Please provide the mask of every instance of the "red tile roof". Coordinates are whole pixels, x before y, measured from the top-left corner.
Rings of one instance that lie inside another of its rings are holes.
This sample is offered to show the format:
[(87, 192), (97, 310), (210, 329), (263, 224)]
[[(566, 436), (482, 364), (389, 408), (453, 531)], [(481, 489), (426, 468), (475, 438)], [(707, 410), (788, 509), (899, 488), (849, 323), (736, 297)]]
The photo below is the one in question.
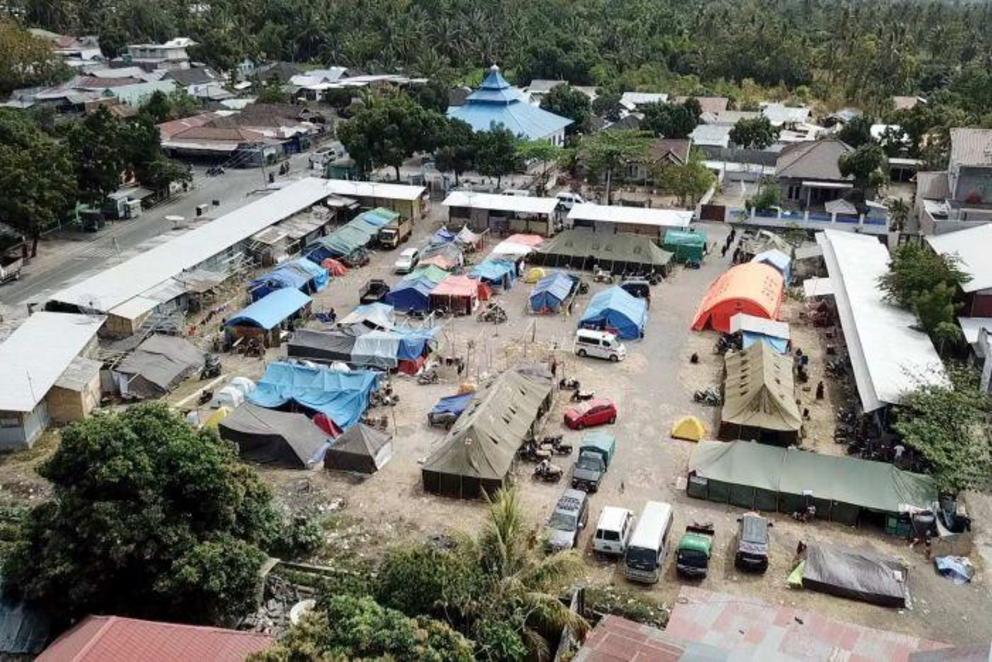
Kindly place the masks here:
[(686, 645), (672, 639), (659, 629), (633, 622), (617, 616), (607, 615), (597, 625), (589, 635), (575, 658), (575, 662), (675, 662), (681, 659), (686, 652)]
[(37, 662), (122, 662), (131, 660), (145, 662), (174, 662), (182, 660), (201, 662), (243, 662), (250, 654), (266, 649), (274, 643), (273, 639), (265, 635), (217, 628), (166, 623), (110, 616), (90, 616), (55, 641), (37, 658)]

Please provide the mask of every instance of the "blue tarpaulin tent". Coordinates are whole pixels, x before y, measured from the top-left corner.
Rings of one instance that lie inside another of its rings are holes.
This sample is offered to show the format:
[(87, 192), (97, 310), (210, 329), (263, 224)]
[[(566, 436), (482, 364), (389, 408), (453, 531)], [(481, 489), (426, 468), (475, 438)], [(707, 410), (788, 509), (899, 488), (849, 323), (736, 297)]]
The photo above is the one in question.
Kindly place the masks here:
[(424, 278), (403, 279), (386, 294), (384, 301), (393, 306), (395, 310), (404, 312), (415, 311), (426, 311), (429, 307), (429, 296), (436, 283)]
[(326, 269), (306, 258), (300, 258), (283, 264), (273, 270), (249, 282), (249, 291), (252, 301), (257, 301), (276, 289), (287, 288), (299, 289), (302, 293), (310, 293), (320, 291), (325, 288), (329, 281), (329, 275)]
[(449, 230), (445, 227), (442, 227), (432, 235), (429, 243), (432, 245), (438, 245), (453, 242), (457, 235)]
[(529, 300), (529, 304), (532, 311), (538, 313), (557, 312), (572, 291), (575, 281), (571, 276), (562, 272), (553, 272), (538, 281), (531, 293)]
[(267, 330), (271, 330), (287, 319), (291, 317), (311, 302), (311, 298), (307, 295), (294, 288), (282, 288), (272, 292), (235, 314), (226, 321), (225, 326), (252, 326)]
[(772, 249), (759, 253), (752, 258), (751, 262), (763, 263), (775, 268), (783, 277), (787, 284), (791, 282), (791, 258), (785, 253), (776, 249)]
[(647, 321), (647, 307), (644, 300), (633, 296), (618, 286), (614, 286), (593, 296), (579, 323), (579, 327), (603, 330), (614, 330), (621, 339), (634, 339), (642, 337)]
[(508, 289), (511, 287), (516, 277), (516, 265), (512, 262), (507, 260), (491, 259), (487, 259), (473, 268), (468, 276), (478, 279), (491, 285)]
[(318, 264), (313, 262), (306, 258), (302, 257), (289, 262), (286, 266), (302, 269), (310, 274), (312, 286), (316, 292), (322, 291), (328, 284), (330, 279), (328, 270)]
[(447, 396), (440, 399), (434, 406), (431, 411), (432, 414), (436, 414), (453, 413), (459, 416), (467, 407), (475, 393), (467, 393), (465, 394)]
[(378, 375), (370, 371), (337, 372), (323, 367), (311, 367), (283, 362), (275, 362), (268, 365), (266, 371), (252, 392), (248, 394), (248, 400), (254, 404), (268, 408), (280, 408), (289, 403), (294, 403), (313, 411), (323, 413), (343, 430), (356, 424), (368, 406), (370, 392), (377, 387)]

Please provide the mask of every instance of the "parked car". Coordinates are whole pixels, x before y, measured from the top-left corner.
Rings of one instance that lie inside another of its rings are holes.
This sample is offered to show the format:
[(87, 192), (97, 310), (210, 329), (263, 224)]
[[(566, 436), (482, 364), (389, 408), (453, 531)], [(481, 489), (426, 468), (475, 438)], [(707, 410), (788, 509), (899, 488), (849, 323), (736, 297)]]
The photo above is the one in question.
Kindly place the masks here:
[(614, 436), (607, 431), (596, 431), (585, 434), (579, 447), (579, 453), (572, 470), (571, 484), (573, 488), (581, 489), (587, 492), (596, 492), (615, 454), (616, 444)]
[(664, 561), (668, 551), (669, 544), (668, 540), (673, 521), (673, 507), (668, 503), (653, 501), (648, 501), (643, 509), (632, 534), (625, 554), (624, 575), (628, 580), (645, 583), (657, 583), (661, 577)]
[(309, 157), (309, 164), (311, 169), (320, 168), (330, 162), (332, 162), (346, 155), (346, 151), (342, 143), (332, 143), (321, 147), (314, 151)]
[(403, 250), (394, 264), (394, 269), (397, 274), (409, 274), (417, 265), (420, 258), (420, 249), (411, 247)]
[(678, 544), (676, 558), (676, 570), (679, 575), (691, 579), (700, 579), (706, 576), (712, 552), (714, 529), (712, 524), (695, 524), (687, 526)]
[(766, 518), (754, 512), (748, 512), (737, 520), (739, 524), (736, 543), (735, 566), (740, 570), (764, 573), (768, 566), (769, 540), (769, 528), (773, 525)]
[(605, 359), (616, 362), (626, 359), (626, 348), (617, 338), (615, 334), (604, 331), (580, 328), (576, 332), (574, 350), (579, 357), (593, 357)]
[(548, 549), (553, 552), (561, 551), (575, 547), (580, 532), (586, 526), (588, 519), (588, 497), (586, 493), (580, 490), (572, 489), (566, 489), (560, 497), (550, 518), (544, 529)]
[(602, 510), (593, 539), (593, 548), (596, 553), (610, 555), (622, 556), (625, 552), (634, 527), (635, 517), (629, 509), (607, 506)]
[(382, 301), (390, 291), (390, 286), (384, 280), (378, 279), (370, 279), (359, 289), (359, 303), (363, 305)]
[(582, 404), (566, 409), (564, 416), (564, 424), (571, 429), (577, 429), (615, 423), (618, 411), (614, 402), (607, 398), (595, 398)]
[(580, 195), (576, 193), (568, 191), (562, 191), (555, 196), (558, 201), (558, 208), (564, 210), (571, 210), (575, 204), (584, 204), (588, 202)]

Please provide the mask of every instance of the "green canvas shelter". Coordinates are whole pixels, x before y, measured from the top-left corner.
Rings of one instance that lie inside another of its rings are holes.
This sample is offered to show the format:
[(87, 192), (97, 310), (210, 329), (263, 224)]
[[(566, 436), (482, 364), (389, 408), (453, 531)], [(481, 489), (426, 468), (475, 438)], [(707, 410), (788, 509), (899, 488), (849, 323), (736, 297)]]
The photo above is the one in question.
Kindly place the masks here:
[(448, 434), (443, 444), (427, 458), (422, 469), (422, 478), (425, 491), (455, 498), (480, 498), (484, 492), (490, 495), (505, 485), (518, 449), (533, 432), (535, 424), (550, 406), (552, 388), (551, 373), (536, 366), (520, 366), (505, 372), (479, 389)]
[(702, 261), (707, 243), (707, 238), (704, 232), (690, 232), (679, 230), (668, 230), (665, 234), (662, 246), (663, 249), (672, 253), (676, 262), (683, 263), (687, 261)]
[(565, 230), (539, 246), (527, 257), (530, 264), (586, 270), (591, 270), (596, 267), (614, 272), (633, 271), (668, 273), (673, 254), (658, 247), (648, 236), (629, 233), (599, 233), (584, 229)]
[(690, 458), (687, 494), (691, 497), (732, 504), (743, 508), (770, 511), (792, 512), (802, 509), (811, 497), (816, 508), (816, 516), (853, 525), (867, 512), (897, 516), (909, 507), (929, 508), (936, 497), (936, 490), (930, 477), (899, 470), (892, 464), (848, 457), (819, 454), (792, 448), (782, 448), (744, 441), (726, 442), (703, 441), (698, 444)]
[(426, 266), (420, 267), (415, 270), (407, 277), (409, 280), (424, 279), (432, 282), (435, 284), (439, 283), (450, 275), (447, 271), (435, 265), (431, 264)]
[(721, 412), (720, 439), (744, 439), (785, 445), (797, 441), (802, 425), (801, 413), (796, 402), (791, 356), (779, 354), (764, 343), (758, 342), (741, 351), (728, 352), (725, 359), (724, 403)]

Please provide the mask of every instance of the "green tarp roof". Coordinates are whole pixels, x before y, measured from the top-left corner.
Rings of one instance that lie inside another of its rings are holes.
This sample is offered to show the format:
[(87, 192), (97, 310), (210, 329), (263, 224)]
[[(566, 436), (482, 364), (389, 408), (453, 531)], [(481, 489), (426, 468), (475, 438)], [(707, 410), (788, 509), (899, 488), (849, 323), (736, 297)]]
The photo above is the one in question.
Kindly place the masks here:
[(898, 513), (905, 504), (928, 509), (937, 495), (933, 483), (929, 477), (900, 470), (888, 463), (814, 453), (793, 448), (783, 448), (742, 441), (722, 442), (702, 441), (696, 447), (689, 461), (689, 471), (701, 478), (801, 497), (804, 491), (811, 490), (814, 498), (849, 504), (881, 512)]
[(532, 257), (543, 264), (553, 263), (555, 255), (570, 258), (585, 258), (591, 256), (603, 262), (627, 262), (661, 267), (669, 263), (672, 258), (672, 254), (658, 247), (649, 237), (630, 233), (599, 233), (582, 229), (574, 229), (561, 232), (538, 247)]
[(679, 230), (668, 230), (664, 236), (664, 244), (676, 246), (696, 246), (705, 247), (707, 242), (707, 238), (704, 232), (691, 232)]

